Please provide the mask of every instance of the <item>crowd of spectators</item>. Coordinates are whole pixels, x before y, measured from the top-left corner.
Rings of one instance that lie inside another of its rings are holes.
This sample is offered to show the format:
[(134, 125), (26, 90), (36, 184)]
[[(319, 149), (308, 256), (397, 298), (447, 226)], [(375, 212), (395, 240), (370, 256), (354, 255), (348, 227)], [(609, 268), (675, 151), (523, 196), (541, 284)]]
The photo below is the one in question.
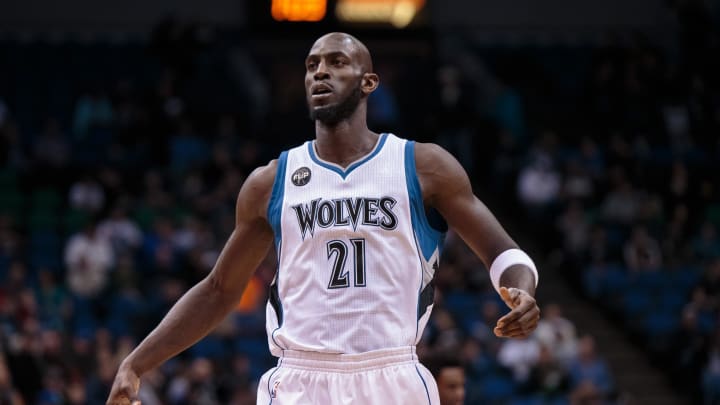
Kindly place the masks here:
[[(219, 47), (206, 27), (161, 23), (150, 44), (88, 46), (75, 44), (40, 46), (0, 43), (0, 57), (15, 51), (28, 58), (0, 68), (0, 372), (0, 402), (14, 404), (103, 404), (119, 361), (158, 322), (180, 295), (209, 272), (232, 228), (236, 194), (249, 172), (312, 132), (304, 110), (300, 73), (293, 84), (286, 63), (260, 62), (246, 46)], [(429, 67), (377, 62), (385, 81), (370, 103), (370, 124), (405, 136), (437, 141), (455, 154), (492, 202), (516, 204), (529, 224), (547, 230), (538, 244), (550, 254), (537, 260), (557, 265), (578, 286), (639, 339), (654, 343), (646, 347), (674, 374), (679, 385), (711, 404), (720, 397), (720, 248), (717, 168), (720, 161), (720, 102), (717, 33), (688, 2), (678, 2), (680, 32), (677, 55), (671, 56), (646, 42), (614, 43), (590, 49), (592, 60), (575, 87), (571, 125), (549, 125), (534, 112), (544, 110), (527, 84), (486, 65), (476, 51), (454, 60), (431, 61)], [(576, 331), (557, 305), (543, 302), (543, 318), (534, 336), (524, 341), (496, 339), (491, 328), (506, 309), (493, 290), (479, 261), (452, 231), (447, 238), (442, 265), (436, 280), (436, 307), (418, 352), (424, 357), (457, 356), (467, 372), (466, 403), (513, 404), (618, 403), (618, 388), (592, 336)], [(144, 378), (141, 393), (143, 404), (253, 404), (258, 377), (275, 363), (268, 353), (264, 327), (264, 304), (276, 264), (272, 252), (254, 275), (237, 309), (214, 333)], [(435, 105), (420, 107), (415, 78), (428, 72), (438, 83), (429, 95)], [(40, 75), (56, 84), (49, 93), (30, 96)], [(57, 56), (57, 47), (79, 58), (56, 62), (50, 75), (43, 64)], [(127, 58), (129, 72), (118, 68), (117, 54)], [(518, 74), (532, 74), (530, 65), (515, 67)]]
[(720, 65), (717, 23), (713, 24), (710, 13), (698, 2), (677, 2), (678, 32), (676, 55), (639, 40), (627, 47), (611, 43), (597, 50), (590, 66), (588, 82), (576, 114), (585, 122), (570, 135), (560, 130), (545, 130), (527, 153), (518, 175), (516, 192), (531, 222), (557, 235), (546, 239), (551, 261), (590, 299), (614, 319), (649, 356), (653, 363), (669, 373), (673, 386), (692, 395), (692, 403), (714, 404), (720, 402), (718, 357), (720, 340), (720, 236), (720, 185), (717, 174), (720, 164)]
[[(66, 114), (24, 121), (23, 100), (2, 95), (0, 199), (0, 348), (0, 387), (3, 400), (12, 404), (103, 404), (119, 361), (148, 333), (182, 294), (209, 272), (234, 224), (234, 204), (237, 193), (249, 171), (273, 158), (286, 143), (300, 140), (261, 135), (251, 114), (207, 111), (191, 103), (188, 94), (199, 74), (163, 65), (149, 87), (124, 78), (77, 94)], [(426, 357), (463, 353), (459, 361), (468, 370), (467, 403), (569, 403), (570, 398), (613, 398), (615, 385), (590, 336), (579, 336), (557, 307), (549, 306), (536, 338), (521, 342), (502, 341), (492, 334), (493, 323), (507, 310), (490, 285), (483, 267), (453, 233), (449, 235), (438, 287), (437, 305), (419, 353)], [(264, 326), (264, 307), (276, 260), (272, 251), (257, 271), (236, 310), (215, 332), (144, 378), (141, 393), (142, 404), (254, 404), (256, 384), (262, 373), (275, 364), (268, 352)], [(387, 75), (383, 89), (371, 102), (370, 120), (377, 126), (401, 125), (403, 100), (398, 96), (404, 75), (398, 65), (378, 63)], [(449, 65), (438, 69), (440, 123), (452, 123), (471, 100), (452, 92), (460, 71)], [(270, 112), (287, 108), (299, 121), (270, 119), (264, 128), (273, 135), (310, 123), (297, 109), (302, 108), (302, 98), (294, 97), (300, 106), (284, 106), (287, 100), (275, 100)], [(518, 129), (517, 97), (509, 88), (497, 90), (496, 98), (509, 107), (494, 115)], [(474, 143), (460, 125), (447, 125), (438, 140), (459, 151)], [(78, 46), (65, 49), (76, 54), (103, 52)], [(24, 50), (28, 56), (41, 59), (47, 49)], [(244, 97), (231, 88), (217, 97)], [(460, 157), (472, 172), (472, 154)]]

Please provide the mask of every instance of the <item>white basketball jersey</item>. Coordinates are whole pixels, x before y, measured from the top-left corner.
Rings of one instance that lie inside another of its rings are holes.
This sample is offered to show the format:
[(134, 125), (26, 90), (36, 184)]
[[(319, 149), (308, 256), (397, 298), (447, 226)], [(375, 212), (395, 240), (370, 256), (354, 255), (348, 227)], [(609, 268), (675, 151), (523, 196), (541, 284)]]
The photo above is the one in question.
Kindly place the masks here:
[(438, 266), (442, 233), (430, 226), (425, 214), (421, 192), (415, 169), (414, 143), (389, 134), (381, 134), (372, 152), (345, 168), (319, 159), (311, 141), (281, 154), (268, 210), (268, 219), (274, 230), (279, 264), (266, 309), (268, 339), (271, 352), (278, 357), (285, 350), (356, 354), (381, 349), (417, 345), (432, 309), (433, 287), (431, 282)]

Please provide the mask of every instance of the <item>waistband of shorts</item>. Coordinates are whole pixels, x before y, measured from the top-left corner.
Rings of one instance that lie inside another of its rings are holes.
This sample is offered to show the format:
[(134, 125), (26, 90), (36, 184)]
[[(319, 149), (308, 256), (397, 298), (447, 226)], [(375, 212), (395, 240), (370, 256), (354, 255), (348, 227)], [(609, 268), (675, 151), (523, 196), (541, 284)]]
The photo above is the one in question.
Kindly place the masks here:
[(292, 368), (338, 372), (356, 372), (382, 368), (395, 365), (417, 363), (418, 359), (414, 345), (403, 347), (384, 349), (355, 354), (338, 354), (304, 351), (284, 350), (278, 362), (278, 366)]

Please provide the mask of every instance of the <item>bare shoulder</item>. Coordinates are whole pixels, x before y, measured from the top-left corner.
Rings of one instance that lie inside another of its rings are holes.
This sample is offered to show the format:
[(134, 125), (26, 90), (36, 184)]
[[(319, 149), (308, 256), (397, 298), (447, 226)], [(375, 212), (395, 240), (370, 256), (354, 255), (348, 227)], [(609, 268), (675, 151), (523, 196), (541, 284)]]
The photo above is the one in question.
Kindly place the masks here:
[(272, 191), (278, 167), (278, 162), (275, 158), (266, 165), (258, 167), (247, 177), (239, 193), (237, 201), (237, 207), (238, 215), (243, 214), (246, 216), (256, 216), (265, 217), (267, 207)]
[(423, 194), (424, 199), (429, 203), (440, 193), (452, 193), (469, 187), (469, 180), (464, 169), (453, 155), (439, 145), (432, 143), (423, 143), (415, 142), (415, 156), (416, 170)]
[(428, 161), (446, 158), (452, 156), (445, 149), (438, 145), (434, 143), (429, 143), (415, 142), (415, 151), (416, 163), (423, 161)]

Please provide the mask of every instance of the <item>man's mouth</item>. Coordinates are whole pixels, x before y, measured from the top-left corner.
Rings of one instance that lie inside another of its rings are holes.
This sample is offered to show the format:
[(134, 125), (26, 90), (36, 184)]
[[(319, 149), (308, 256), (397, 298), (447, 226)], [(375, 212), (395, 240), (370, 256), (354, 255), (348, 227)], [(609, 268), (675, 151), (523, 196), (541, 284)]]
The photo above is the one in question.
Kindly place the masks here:
[(312, 97), (320, 97), (332, 93), (332, 88), (329, 86), (321, 84), (316, 86), (311, 89), (311, 93)]

